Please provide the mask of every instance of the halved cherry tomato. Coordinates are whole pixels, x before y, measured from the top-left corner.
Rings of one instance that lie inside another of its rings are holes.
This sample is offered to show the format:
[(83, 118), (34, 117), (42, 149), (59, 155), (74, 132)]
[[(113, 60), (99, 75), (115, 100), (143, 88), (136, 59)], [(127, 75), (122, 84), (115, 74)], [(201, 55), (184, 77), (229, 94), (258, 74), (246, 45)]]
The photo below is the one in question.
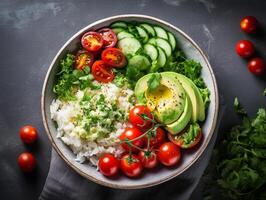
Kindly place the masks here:
[(114, 74), (111, 68), (104, 62), (100, 60), (93, 62), (92, 70), (92, 74), (97, 81), (105, 83), (111, 82), (114, 78)]
[[(152, 137), (150, 137), (150, 147), (155, 148), (159, 147), (164, 141), (165, 143), (165, 131), (161, 128), (159, 126), (156, 130), (156, 135)], [(146, 135), (144, 138), (145, 142), (146, 146), (148, 141), (148, 136)]]
[[(128, 140), (132, 140), (140, 136), (143, 134), (139, 129), (135, 128), (126, 128), (123, 133), (119, 136), (119, 139), (122, 141)], [(144, 143), (143, 138), (138, 138), (140, 139), (137, 139), (133, 141), (132, 142), (132, 144), (138, 147), (142, 147)], [(130, 149), (129, 145), (124, 142), (121, 146), (122, 146), (124, 150), (129, 151)], [(132, 147), (132, 151), (135, 152), (139, 151), (138, 150), (137, 148)]]
[(117, 174), (119, 169), (119, 161), (113, 156), (115, 155), (109, 154), (105, 154), (101, 156), (98, 163), (99, 169), (102, 174), (106, 176), (113, 176)]
[(240, 26), (243, 31), (249, 34), (252, 34), (257, 32), (259, 25), (258, 21), (255, 17), (251, 16), (247, 16), (243, 18), (240, 23)]
[(98, 31), (102, 37), (104, 41), (103, 47), (107, 48), (110, 47), (114, 47), (116, 45), (117, 41), (117, 37), (116, 35), (111, 29), (107, 28), (104, 28)]
[(200, 141), (202, 137), (202, 132), (201, 129), (198, 133), (198, 134), (190, 144), (184, 144), (184, 140), (183, 139), (182, 134), (184, 134), (184, 132), (181, 133), (176, 136), (171, 134), (172, 133), (168, 133), (168, 136), (169, 140), (181, 148), (186, 149), (195, 147)]
[(75, 60), (75, 68), (79, 70), (83, 70), (86, 66), (91, 67), (93, 63), (94, 59), (94, 57), (92, 53), (85, 50), (79, 50), (76, 55)]
[(255, 58), (249, 61), (248, 66), (249, 71), (254, 74), (257, 75), (262, 75), (264, 72), (266, 68), (266, 65), (263, 59), (258, 57), (256, 58)]
[(236, 51), (238, 55), (244, 58), (247, 58), (253, 55), (254, 53), (255, 52), (253, 43), (247, 40), (240, 40), (236, 45)]
[(26, 152), (23, 153), (19, 155), (21, 156), (19, 156), (17, 161), (19, 166), (22, 171), (27, 173), (33, 171), (35, 169), (36, 165), (36, 160), (33, 154)]
[(144, 151), (140, 151), (138, 155), (139, 158), (144, 168), (148, 168), (150, 169), (156, 167), (158, 163), (157, 155), (152, 151), (147, 151), (147, 149), (144, 153)]
[(34, 143), (37, 139), (38, 134), (36, 128), (35, 128), (32, 126), (24, 126), (20, 128), (20, 132), (19, 130), (21, 140), (25, 143), (28, 144)]
[(101, 56), (102, 60), (109, 65), (115, 67), (124, 67), (126, 64), (126, 59), (121, 50), (117, 48), (107, 48), (102, 52)]
[(176, 164), (177, 164), (180, 159), (181, 156), (180, 147), (179, 147), (171, 142), (168, 142), (164, 143), (160, 146), (159, 151), (157, 154), (159, 160), (163, 165), (168, 166), (172, 166)]
[(91, 32), (93, 31), (85, 33), (82, 37), (81, 42), (81, 43), (84, 48), (89, 51), (97, 51), (102, 48), (103, 44), (103, 39), (102, 37), (99, 33), (95, 32)]
[(139, 159), (136, 155), (132, 155), (130, 158), (129, 154), (127, 154), (123, 156), (120, 163), (121, 167), (123, 173), (129, 177), (135, 177), (139, 176), (142, 172), (143, 171), (143, 167)]
[[(142, 105), (136, 105), (138, 106), (134, 106), (130, 111), (129, 116), (129, 120), (134, 126), (142, 129), (146, 129), (150, 127), (152, 124), (153, 123), (149, 120), (150, 118), (152, 120), (153, 120), (153, 116), (150, 111), (146, 106)], [(149, 118), (146, 120), (145, 121), (141, 115), (144, 115)]]

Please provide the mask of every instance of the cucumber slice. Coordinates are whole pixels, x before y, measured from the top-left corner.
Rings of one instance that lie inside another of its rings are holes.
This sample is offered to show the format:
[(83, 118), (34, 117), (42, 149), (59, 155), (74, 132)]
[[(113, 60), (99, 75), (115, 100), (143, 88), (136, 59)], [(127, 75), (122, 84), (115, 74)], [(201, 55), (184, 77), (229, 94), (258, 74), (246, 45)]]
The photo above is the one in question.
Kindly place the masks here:
[(162, 28), (158, 26), (154, 26), (154, 29), (156, 33), (157, 37), (158, 37), (168, 40), (168, 36), (166, 31)]
[(139, 36), (143, 39), (143, 43), (146, 43), (149, 39), (148, 33), (146, 32), (144, 28), (137, 26), (136, 25), (136, 29), (138, 32)]
[(148, 40), (148, 43), (156, 46), (157, 45), (156, 38), (152, 38)]
[(124, 31), (125, 29), (117, 27), (118, 28), (112, 28), (112, 30), (115, 34), (119, 34), (117, 33)]
[(119, 40), (120, 40), (124, 38), (133, 38), (134, 36), (132, 34), (125, 31), (123, 31), (117, 34), (118, 41)]
[(140, 70), (145, 70), (149, 69), (151, 64), (148, 58), (142, 55), (137, 55), (133, 56), (133, 57), (129, 59), (128, 64), (128, 65), (136, 68)]
[(163, 50), (159, 47), (157, 47), (158, 53), (157, 63), (159, 67), (164, 67), (166, 63), (167, 60), (166, 55), (164, 51), (165, 50)]
[(141, 28), (142, 27), (147, 31), (150, 36), (155, 37), (156, 35), (155, 31), (151, 25), (144, 23), (145, 24), (140, 24)]
[(171, 32), (167, 32), (169, 40), (168, 38), (168, 40), (172, 48), (172, 51), (175, 50), (176, 46), (176, 41), (175, 37)]
[(150, 44), (145, 44), (144, 47), (144, 53), (148, 55), (151, 59), (153, 61), (157, 59), (158, 57), (158, 51), (154, 45)]
[(141, 45), (139, 41), (135, 38), (125, 38), (123, 39), (118, 41), (118, 48), (120, 48), (124, 55), (128, 55), (129, 54), (133, 55), (134, 54), (141, 48)]
[(167, 57), (170, 57), (172, 54), (172, 50), (171, 46), (167, 40), (160, 38), (156, 38), (156, 45), (160, 47), (164, 50)]
[(122, 28), (127, 29), (127, 24), (125, 22), (119, 21), (120, 22), (115, 22), (111, 24), (111, 28)]

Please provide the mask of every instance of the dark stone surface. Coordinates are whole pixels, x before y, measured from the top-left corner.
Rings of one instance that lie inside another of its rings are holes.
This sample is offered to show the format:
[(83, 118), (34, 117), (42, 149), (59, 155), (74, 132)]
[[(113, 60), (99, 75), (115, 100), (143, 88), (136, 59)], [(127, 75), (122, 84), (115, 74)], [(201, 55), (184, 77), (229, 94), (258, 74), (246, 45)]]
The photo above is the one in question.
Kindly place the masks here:
[[(242, 103), (247, 109), (249, 114), (254, 114), (259, 106), (266, 106), (265, 98), (261, 94), (266, 85), (265, 76), (260, 78), (251, 75), (247, 70), (246, 61), (235, 55), (234, 48), (235, 44), (238, 40), (247, 38), (253, 41), (259, 54), (266, 59), (266, 33), (256, 36), (245, 35), (239, 28), (239, 20), (246, 15), (253, 15), (257, 17), (265, 29), (266, 27), (266, 1), (237, 0), (230, 1), (194, 0), (189, 1), (183, 0), (166, 0), (162, 1), (150, 0), (121, 0), (105, 1), (101, 0), (89, 1), (38, 1), (0, 0), (0, 58), (1, 62), (0, 73), (0, 89), (1, 93), (0, 102), (0, 189), (1, 199), (28, 199), (36, 199), (41, 191), (49, 168), (51, 146), (43, 128), (40, 109), (40, 100), (42, 84), (49, 65), (55, 54), (68, 38), (80, 29), (90, 23), (102, 18), (114, 15), (130, 13), (145, 14), (157, 17), (167, 21), (180, 28), (194, 39), (208, 56), (216, 76), (220, 92), (229, 106), (223, 120), (220, 135), (232, 125), (238, 122), (231, 105), (234, 97), (238, 96)], [(18, 155), (25, 150), (31, 151), (36, 155), (38, 162), (38, 168), (31, 176), (25, 175), (19, 170), (16, 161)], [(18, 134), (19, 128), (26, 124), (33, 124), (39, 131), (39, 139), (37, 144), (32, 147), (25, 146), (20, 140)]]

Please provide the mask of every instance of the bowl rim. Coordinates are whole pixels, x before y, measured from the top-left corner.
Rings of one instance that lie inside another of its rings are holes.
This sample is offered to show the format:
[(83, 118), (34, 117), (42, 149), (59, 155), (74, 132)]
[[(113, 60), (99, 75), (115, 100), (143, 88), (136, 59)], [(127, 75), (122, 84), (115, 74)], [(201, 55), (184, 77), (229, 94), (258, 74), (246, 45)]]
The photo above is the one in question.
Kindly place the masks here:
[[(117, 189), (138, 189), (145, 188), (153, 186), (158, 185), (178, 176), (184, 172), (192, 166), (199, 158), (203, 153), (209, 144), (214, 132), (216, 125), (218, 116), (219, 108), (219, 100), (217, 84), (215, 76), (207, 57), (201, 49), (191, 37), (175, 26), (165, 21), (152, 16), (147, 15), (135, 14), (124, 14), (120, 15), (116, 15), (98, 20), (88, 25), (81, 29), (68, 39), (63, 46), (62, 46), (53, 59), (49, 67), (45, 77), (42, 89), (41, 100), (41, 108), (43, 125), (44, 125), (46, 133), (53, 147), (62, 159), (73, 169), (79, 174), (84, 177), (98, 184), (109, 187)], [(125, 18), (142, 18), (157, 22), (173, 29), (184, 37), (196, 48), (203, 58), (207, 65), (211, 78), (214, 88), (214, 99), (215, 103), (214, 114), (210, 131), (206, 139), (206, 141), (198, 151), (198, 153), (191, 162), (180, 171), (172, 174), (162, 179), (150, 183), (128, 186), (124, 186), (119, 184), (109, 183), (99, 180), (93, 176), (83, 172), (79, 168), (72, 164), (62, 152), (56, 144), (53, 138), (47, 122), (47, 117), (45, 113), (45, 92), (47, 88), (47, 83), (50, 76), (51, 71), (56, 61), (67, 45), (79, 35), (88, 29), (100, 23), (113, 20), (122, 20)]]

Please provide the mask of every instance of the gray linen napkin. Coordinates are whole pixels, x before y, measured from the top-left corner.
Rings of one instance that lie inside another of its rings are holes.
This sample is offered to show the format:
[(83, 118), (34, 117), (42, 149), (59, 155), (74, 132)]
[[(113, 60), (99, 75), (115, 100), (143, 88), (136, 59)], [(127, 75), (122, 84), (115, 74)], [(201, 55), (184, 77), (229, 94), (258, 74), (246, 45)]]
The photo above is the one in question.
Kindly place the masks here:
[(205, 151), (195, 164), (182, 174), (180, 176), (160, 185), (144, 189), (132, 190), (124, 190), (108, 188), (97, 184), (82, 177), (72, 169), (66, 165), (66, 164), (58, 155), (55, 150), (52, 150), (52, 155), (49, 172), (46, 181), (45, 185), (41, 194), (39, 200), (104, 200), (138, 200), (136, 199), (146, 200), (150, 199), (157, 200), (185, 200), (189, 199), (193, 191), (196, 187), (207, 165), (211, 155), (217, 136), (218, 129), (226, 106), (225, 105), (222, 98), (220, 98), (220, 109), (216, 128), (214, 135)]

